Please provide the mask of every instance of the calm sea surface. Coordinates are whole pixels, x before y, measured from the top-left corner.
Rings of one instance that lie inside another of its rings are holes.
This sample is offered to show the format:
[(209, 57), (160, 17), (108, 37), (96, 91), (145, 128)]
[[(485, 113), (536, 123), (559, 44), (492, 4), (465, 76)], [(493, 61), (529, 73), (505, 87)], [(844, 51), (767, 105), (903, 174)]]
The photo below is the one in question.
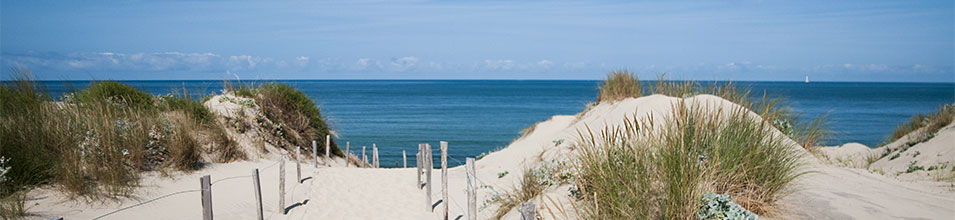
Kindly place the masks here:
[[(599, 81), (525, 81), (463, 80), (385, 81), (363, 80), (347, 81), (294, 80), (277, 82), (289, 84), (305, 92), (319, 105), (333, 128), (340, 134), (339, 143), (351, 142), (353, 152), (360, 153), (361, 147), (377, 143), (383, 166), (392, 166), (401, 161), (401, 151), (406, 149), (413, 164), (414, 154), (418, 143), (429, 142), (435, 148), (441, 140), (450, 142), (449, 161), (453, 165), (463, 163), (465, 157), (473, 157), (485, 152), (503, 147), (518, 136), (522, 129), (555, 115), (570, 115), (582, 111), (587, 103), (595, 100)], [(815, 82), (807, 84), (800, 82), (736, 82), (740, 86), (751, 88), (756, 93), (786, 98), (796, 111), (810, 117), (826, 113), (831, 122), (830, 127), (837, 134), (828, 144), (858, 142), (871, 146), (882, 143), (895, 126), (907, 120), (916, 113), (933, 111), (943, 104), (955, 102), (955, 83), (871, 83)], [(196, 96), (221, 91), (222, 81), (123, 81), (129, 85), (154, 94), (165, 94), (175, 89), (185, 89)], [(88, 81), (45, 81), (46, 89), (54, 95), (87, 87)]]

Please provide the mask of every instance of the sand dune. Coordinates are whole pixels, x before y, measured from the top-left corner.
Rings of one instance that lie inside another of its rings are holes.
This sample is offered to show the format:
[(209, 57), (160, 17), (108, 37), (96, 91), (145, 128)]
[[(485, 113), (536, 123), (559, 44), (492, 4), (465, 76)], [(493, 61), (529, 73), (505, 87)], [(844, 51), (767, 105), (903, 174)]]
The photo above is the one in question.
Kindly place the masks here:
[[(215, 164), (194, 173), (169, 177), (148, 176), (143, 179), (144, 186), (131, 198), (111, 202), (90, 204), (74, 202), (50, 189), (33, 190), (30, 194), (30, 210), (38, 218), (63, 216), (67, 219), (89, 219), (138, 202), (177, 191), (198, 189), (200, 175), (211, 174), (214, 181), (227, 177), (247, 175), (255, 168), (262, 168), (263, 194), (267, 219), (435, 219), (441, 217), (425, 204), (425, 191), (416, 188), (415, 170), (410, 168), (394, 169), (343, 168), (344, 161), (317, 168), (304, 165), (303, 175), (310, 178), (300, 184), (287, 182), (288, 204), (304, 203), (291, 209), (288, 215), (277, 213), (277, 168), (271, 167), (277, 157), (273, 154), (270, 159), (224, 164)], [(946, 219), (955, 216), (955, 195), (949, 190), (942, 190), (929, 184), (902, 180), (855, 167), (862, 165), (854, 155), (866, 155), (878, 151), (847, 144), (844, 148), (823, 150), (829, 159), (818, 159), (803, 150), (810, 173), (798, 180), (797, 188), (780, 202), (780, 214), (765, 217), (772, 219), (888, 219), (909, 218)], [(490, 219), (498, 208), (496, 204), (484, 204), (488, 199), (517, 185), (524, 169), (536, 166), (544, 161), (569, 160), (574, 157), (578, 131), (620, 125), (625, 117), (636, 116), (661, 120), (677, 102), (703, 104), (711, 108), (719, 106), (730, 107), (737, 105), (718, 97), (701, 95), (685, 99), (656, 95), (597, 105), (578, 115), (555, 116), (534, 126), (531, 131), (508, 146), (477, 161), (479, 219)], [(200, 197), (196, 191), (172, 196), (110, 215), (101, 219), (200, 219)], [(214, 184), (213, 203), (217, 219), (251, 219), (255, 216), (251, 182), (247, 178), (239, 177)], [(546, 189), (535, 201), (545, 219), (576, 218), (566, 184)], [(451, 220), (465, 214), (465, 171), (463, 167), (449, 168), (449, 202), (440, 201), (440, 186), (435, 186), (432, 196), (436, 210), (445, 204), (449, 205)], [(951, 139), (955, 134), (950, 126), (934, 139), (912, 148), (927, 156), (937, 154), (950, 158)], [(894, 170), (900, 162), (885, 162), (886, 173)], [(285, 175), (291, 180), (295, 175), (294, 165), (290, 163)], [(516, 210), (511, 210), (503, 219), (520, 219)], [(432, 179), (439, 183), (442, 174), (436, 170)], [(845, 164), (833, 164), (841, 156)], [(450, 143), (449, 151), (455, 151), (455, 143)], [(436, 165), (440, 165), (439, 157), (435, 157)]]

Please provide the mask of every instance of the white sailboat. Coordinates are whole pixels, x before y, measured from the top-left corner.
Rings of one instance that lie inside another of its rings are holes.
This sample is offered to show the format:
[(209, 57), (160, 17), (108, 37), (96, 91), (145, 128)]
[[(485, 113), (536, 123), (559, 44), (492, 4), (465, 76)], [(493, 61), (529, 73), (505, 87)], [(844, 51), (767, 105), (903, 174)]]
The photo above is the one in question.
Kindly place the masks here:
[(807, 74), (805, 77), (805, 83), (809, 83), (809, 79)]

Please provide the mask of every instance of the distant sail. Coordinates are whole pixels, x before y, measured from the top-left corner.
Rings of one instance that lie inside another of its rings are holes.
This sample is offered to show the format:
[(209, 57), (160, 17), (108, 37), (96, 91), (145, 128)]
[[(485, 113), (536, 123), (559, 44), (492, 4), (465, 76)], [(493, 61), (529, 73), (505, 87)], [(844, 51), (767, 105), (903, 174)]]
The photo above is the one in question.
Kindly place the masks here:
[(809, 83), (809, 79), (807, 74), (805, 77), (805, 83)]

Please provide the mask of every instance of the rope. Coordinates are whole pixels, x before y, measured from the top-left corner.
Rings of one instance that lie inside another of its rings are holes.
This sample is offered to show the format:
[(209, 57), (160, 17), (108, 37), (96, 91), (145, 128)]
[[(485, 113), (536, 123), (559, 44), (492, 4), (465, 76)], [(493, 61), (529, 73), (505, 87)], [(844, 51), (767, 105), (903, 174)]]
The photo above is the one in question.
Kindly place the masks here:
[(241, 176), (237, 176), (229, 177), (217, 180), (210, 183), (210, 185), (214, 185), (213, 186), (217, 183), (221, 181), (229, 180), (232, 179), (236, 179), (246, 177), (252, 177), (252, 175), (245, 175)]
[[(137, 204), (121, 208), (102, 215), (91, 219), (92, 220), (97, 220), (114, 214), (120, 212), (136, 207), (146, 204), (175, 195), (192, 192), (200, 192), (202, 189), (198, 189), (194, 190), (187, 190), (175, 192), (158, 197), (149, 200), (143, 201)], [(237, 176), (229, 177), (217, 180), (210, 183), (210, 185), (214, 185), (219, 182), (227, 180), (243, 178), (244, 177), (252, 177), (252, 175), (243, 175), (241, 176)], [(260, 170), (264, 170), (272, 167), (276, 165), (282, 161), (278, 161)]]
[(260, 169), (260, 170), (264, 170), (263, 171), (274, 166), (279, 164), (279, 163), (283, 161), (276, 161), (276, 162), (270, 165)]
[(183, 190), (185, 191), (181, 191), (172, 193), (165, 195), (133, 205), (119, 209), (91, 219), (92, 220), (97, 220), (110, 215), (129, 209), (135, 207), (139, 206), (156, 201), (157, 200), (161, 199), (175, 195), (180, 194), (191, 192), (198, 192), (202, 190)]

